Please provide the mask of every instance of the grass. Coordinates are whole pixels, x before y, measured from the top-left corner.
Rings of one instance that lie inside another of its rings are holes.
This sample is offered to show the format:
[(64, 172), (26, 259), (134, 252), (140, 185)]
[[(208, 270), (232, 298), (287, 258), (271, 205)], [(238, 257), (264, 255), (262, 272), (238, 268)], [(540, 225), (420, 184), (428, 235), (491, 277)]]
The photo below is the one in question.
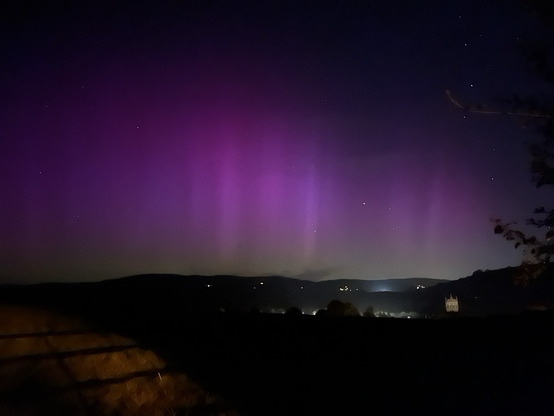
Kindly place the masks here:
[(113, 334), (101, 334), (90, 331), (77, 320), (45, 310), (19, 306), (0, 306), (0, 415), (60, 415), (111, 415), (115, 416), (140, 415), (234, 415), (238, 414), (218, 396), (208, 393), (184, 374), (170, 371), (163, 360), (150, 350), (143, 349), (132, 340)]

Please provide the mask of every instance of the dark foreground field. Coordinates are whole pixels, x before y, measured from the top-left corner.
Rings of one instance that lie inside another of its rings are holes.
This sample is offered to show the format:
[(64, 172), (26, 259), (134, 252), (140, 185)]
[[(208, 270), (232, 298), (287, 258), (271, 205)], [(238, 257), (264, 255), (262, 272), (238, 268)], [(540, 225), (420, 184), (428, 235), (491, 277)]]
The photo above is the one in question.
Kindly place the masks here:
[[(180, 391), (191, 396), (185, 400), (173, 398), (173, 402), (188, 406), (178, 414), (197, 415), (235, 414), (224, 409), (234, 409), (241, 415), (378, 415), (443, 414), (466, 415), (554, 415), (554, 340), (551, 336), (554, 320), (548, 313), (508, 318), (426, 320), (411, 320), (277, 315), (246, 313), (227, 313), (168, 315), (162, 310), (151, 310), (146, 306), (140, 311), (127, 310), (103, 315), (80, 311), (79, 315), (93, 334), (115, 333), (124, 338), (115, 338), (100, 352), (113, 354), (88, 365), (104, 365), (103, 373), (115, 373), (105, 362), (116, 352), (122, 357), (116, 364), (134, 371), (124, 382), (133, 380), (132, 391), (126, 395), (148, 394), (169, 399), (163, 386), (171, 386), (173, 396)], [(109, 394), (118, 394), (112, 402), (118, 402), (123, 393), (110, 390)], [(96, 390), (95, 400), (104, 400), (100, 395), (107, 390)], [(112, 376), (114, 385), (121, 382), (121, 376)], [(130, 397), (126, 409), (136, 405)], [(224, 399), (214, 401), (210, 394)], [(174, 414), (167, 410), (155, 414)]]
[(154, 318), (149, 322), (111, 323), (146, 347), (152, 349), (170, 365), (190, 376), (209, 390), (219, 394), (232, 403), (241, 415), (357, 415), (380, 414), (455, 414), (459, 415), (554, 414), (554, 340), (552, 336), (554, 319), (546, 314), (521, 317), (461, 320), (409, 320), (220, 313), (200, 316)]

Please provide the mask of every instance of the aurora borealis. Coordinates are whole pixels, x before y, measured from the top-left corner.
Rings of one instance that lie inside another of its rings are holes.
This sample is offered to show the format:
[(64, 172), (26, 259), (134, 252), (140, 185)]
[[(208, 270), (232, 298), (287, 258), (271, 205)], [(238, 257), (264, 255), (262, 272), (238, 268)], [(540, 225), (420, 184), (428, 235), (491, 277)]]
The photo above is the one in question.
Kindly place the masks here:
[(97, 280), (139, 273), (282, 275), (313, 279), (344, 278), (368, 279), (406, 277), (459, 278), (481, 269), (518, 264), (521, 254), (491, 231), (490, 216), (522, 221), (546, 198), (546, 192), (531, 186), (524, 143), (534, 136), (512, 119), (466, 113), (451, 104), (443, 91), (449, 88), (465, 101), (493, 103), (498, 94), (531, 94), (548, 88), (528, 72), (515, 46), (520, 40), (541, 34), (540, 20), (517, 2), (337, 2), (159, 2), (100, 2), (88, 5), (66, 2), (6, 7), (1, 26), (0, 117), (2, 150), (0, 154), (0, 281), (21, 282)]

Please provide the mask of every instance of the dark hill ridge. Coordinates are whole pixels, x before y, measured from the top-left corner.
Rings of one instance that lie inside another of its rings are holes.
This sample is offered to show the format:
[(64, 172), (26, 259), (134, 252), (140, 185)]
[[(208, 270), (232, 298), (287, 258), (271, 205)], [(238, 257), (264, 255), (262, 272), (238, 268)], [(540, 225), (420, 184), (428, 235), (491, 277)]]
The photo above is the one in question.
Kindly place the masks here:
[(187, 283), (194, 284), (201, 284), (225, 281), (237, 285), (243, 285), (247, 287), (254, 283), (258, 283), (262, 282), (280, 285), (289, 289), (293, 290), (301, 286), (314, 288), (316, 287), (322, 290), (337, 291), (341, 287), (357, 288), (366, 292), (380, 292), (384, 291), (397, 292), (414, 289), (420, 286), (430, 287), (439, 283), (448, 282), (449, 280), (443, 279), (421, 278), (407, 278), (372, 280), (350, 279), (340, 279), (326, 280), (317, 282), (288, 277), (278, 276), (262, 276), (248, 277), (232, 275), (217, 275), (211, 276), (164, 274), (144, 274), (102, 281), (102, 283), (108, 282), (113, 283), (131, 280), (135, 282), (149, 281), (154, 278), (160, 281), (168, 282), (176, 278), (181, 279), (187, 279)]
[[(205, 276), (187, 276), (167, 274), (146, 274), (96, 282), (76, 283), (49, 283), (30, 285), (8, 285), (0, 287), (0, 301), (15, 302), (19, 299), (31, 301), (35, 303), (74, 304), (112, 304), (123, 303), (131, 306), (146, 305), (158, 305), (164, 309), (173, 308), (196, 310), (248, 310), (255, 307), (267, 312), (296, 306), (308, 313), (324, 308), (331, 300), (336, 299), (355, 304), (361, 310), (369, 305), (367, 299), (370, 294), (380, 292), (398, 293), (415, 290), (419, 286), (429, 287), (446, 280), (421, 278), (395, 279), (372, 281), (345, 279), (316, 282), (278, 276), (246, 277), (227, 275)], [(379, 299), (392, 297), (381, 295)]]
[(300, 307), (307, 314), (323, 308), (333, 299), (352, 303), (361, 311), (371, 305), (377, 310), (392, 312), (413, 311), (436, 317), (444, 312), (444, 297), (450, 294), (458, 297), (462, 314), (471, 316), (522, 312), (530, 306), (542, 305), (547, 307), (554, 306), (554, 265), (526, 287), (515, 285), (513, 279), (516, 267), (482, 272), (454, 281), (417, 278), (370, 281), (341, 279), (317, 282), (274, 276), (251, 277), (229, 276), (187, 276), (164, 274), (147, 274), (97, 282), (77, 283), (50, 283), (31, 285), (10, 285), (0, 286), (0, 303), (31, 303), (70, 309), (75, 308), (91, 311), (103, 311), (107, 314), (123, 311), (139, 311), (146, 313), (180, 313), (224, 310), (229, 311), (247, 311), (254, 307), (266, 312), (286, 309), (292, 306)]
[(530, 280), (527, 285), (518, 284), (516, 277), (519, 273), (519, 267), (510, 267), (502, 269), (477, 272), (470, 276), (453, 281), (440, 283), (425, 290), (425, 295), (420, 297), (420, 308), (433, 310), (434, 306), (444, 302), (444, 297), (451, 295), (458, 296), (463, 314), (479, 316), (483, 315), (519, 313), (530, 308), (554, 308), (554, 262), (538, 278)]
[[(552, 266), (549, 271), (525, 287), (513, 285), (514, 268), (488, 271), (423, 289), (410, 288), (401, 292), (366, 292), (361, 289), (362, 281), (332, 281), (319, 283), (274, 277), (144, 275), (93, 283), (21, 285), (0, 286), (0, 303), (41, 304), (70, 316), (76, 316), (97, 334), (114, 333), (133, 340), (143, 349), (152, 351), (165, 362), (172, 373), (184, 374), (203, 388), (224, 398), (243, 416), (313, 415), (416, 414), (443, 414), (445, 409), (456, 415), (493, 414), (531, 414), (554, 414), (552, 400), (554, 362), (551, 358), (554, 342), (549, 336), (554, 320), (554, 313), (524, 314), (514, 317), (501, 316), (484, 319), (371, 319), (343, 317), (246, 313), (209, 313), (210, 309), (220, 307), (221, 302), (246, 309), (254, 302), (273, 302), (277, 305), (299, 304), (312, 296), (320, 308), (329, 302), (328, 296), (357, 300), (359, 310), (365, 301), (377, 309), (425, 311), (434, 316), (444, 316), (444, 297), (451, 293), (459, 297), (463, 314), (516, 313), (543, 300), (546, 305), (553, 299), (554, 270)], [(155, 374), (153, 382), (157, 383), (161, 376)], [(339, 291), (347, 284), (349, 291)]]

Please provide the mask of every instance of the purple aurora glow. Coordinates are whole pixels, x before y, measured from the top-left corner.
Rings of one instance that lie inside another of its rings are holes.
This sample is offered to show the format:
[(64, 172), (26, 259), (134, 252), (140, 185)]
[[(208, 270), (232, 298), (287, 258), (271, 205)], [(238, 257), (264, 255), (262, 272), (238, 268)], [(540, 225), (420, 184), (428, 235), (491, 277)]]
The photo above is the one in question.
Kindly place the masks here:
[[(489, 216), (524, 219), (541, 196), (530, 186), (522, 144), (529, 136), (508, 120), (468, 117), (450, 106), (443, 93), (445, 86), (469, 95), (468, 74), (472, 73), (486, 100), (490, 90), (484, 87), (498, 78), (520, 77), (521, 64), (507, 71), (496, 65), (492, 75), (464, 55), (450, 63), (433, 60), (438, 47), (454, 60), (451, 48), (464, 52), (463, 40), (457, 28), (438, 27), (423, 35), (408, 23), (382, 27), (366, 8), (360, 11), (344, 8), (342, 17), (361, 12), (362, 25), (351, 34), (338, 34), (343, 26), (334, 27), (340, 45), (328, 45), (318, 40), (313, 23), (301, 21), (287, 34), (280, 33), (287, 19), (265, 17), (263, 30), (247, 17), (243, 31), (223, 24), (225, 16), (203, 10), (193, 17), (207, 24), (184, 28), (172, 21), (165, 32), (152, 30), (147, 12), (124, 27), (116, 16), (104, 28), (93, 24), (82, 29), (59, 17), (28, 30), (24, 23), (11, 25), (5, 54), (0, 118), (3, 128), (0, 190), (2, 197), (0, 275), (4, 281), (91, 280), (148, 272), (257, 275), (274, 274), (320, 278), (462, 277), (479, 268), (494, 268), (518, 263), (517, 253), (491, 232)], [(474, 56), (487, 56), (499, 42), (508, 42), (511, 32), (482, 43)], [(472, 8), (460, 4), (435, 11), (446, 19)], [(401, 39), (408, 35), (421, 48), (415, 52)], [(484, 32), (491, 35), (499, 23), (490, 21)], [(161, 10), (163, 20), (175, 11)], [(391, 14), (378, 19), (405, 19)], [(55, 31), (67, 26), (65, 38)], [(358, 46), (368, 51), (355, 56)], [(421, 47), (431, 37), (435, 43)], [(212, 17), (220, 24), (207, 25)], [(444, 35), (444, 46), (435, 44)]]

